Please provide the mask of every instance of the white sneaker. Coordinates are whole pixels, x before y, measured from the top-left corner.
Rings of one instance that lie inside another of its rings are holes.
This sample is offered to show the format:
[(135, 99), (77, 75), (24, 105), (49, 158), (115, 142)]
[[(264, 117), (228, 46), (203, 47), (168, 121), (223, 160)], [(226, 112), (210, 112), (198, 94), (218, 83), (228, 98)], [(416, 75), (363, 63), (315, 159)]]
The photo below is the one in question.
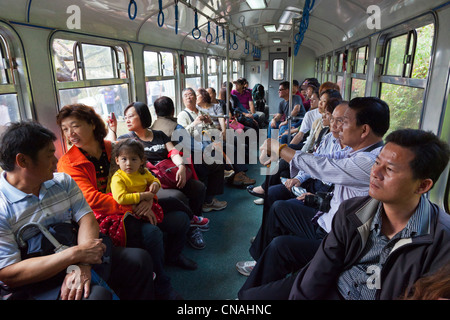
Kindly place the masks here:
[(236, 267), (237, 271), (243, 275), (248, 277), (255, 266), (256, 265), (256, 261), (240, 261), (236, 263)]
[(264, 199), (262, 198), (257, 198), (259, 199), (255, 199), (253, 202), (257, 205), (263, 205), (264, 203)]

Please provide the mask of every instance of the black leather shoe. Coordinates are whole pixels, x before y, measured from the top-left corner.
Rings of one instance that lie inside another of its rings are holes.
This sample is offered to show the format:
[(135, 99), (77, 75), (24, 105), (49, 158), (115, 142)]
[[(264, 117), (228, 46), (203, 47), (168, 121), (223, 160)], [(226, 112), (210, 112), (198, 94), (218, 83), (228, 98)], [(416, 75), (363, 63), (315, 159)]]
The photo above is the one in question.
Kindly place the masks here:
[(180, 254), (177, 260), (169, 263), (172, 265), (177, 266), (183, 269), (190, 270), (196, 270), (198, 267), (197, 263), (194, 261), (186, 257), (182, 254)]
[(256, 187), (253, 185), (249, 185), (251, 186), (247, 186), (247, 191), (252, 195), (256, 197), (263, 198), (264, 198), (264, 194), (262, 193), (258, 193), (253, 191), (253, 189)]

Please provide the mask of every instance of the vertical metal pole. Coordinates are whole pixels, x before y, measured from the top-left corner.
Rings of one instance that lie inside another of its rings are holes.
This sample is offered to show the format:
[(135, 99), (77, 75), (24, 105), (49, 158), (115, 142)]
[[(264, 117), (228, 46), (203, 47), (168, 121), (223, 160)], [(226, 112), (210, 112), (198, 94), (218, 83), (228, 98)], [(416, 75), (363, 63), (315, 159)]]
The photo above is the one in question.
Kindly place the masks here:
[(293, 86), (294, 58), (293, 52), (294, 48), (294, 42), (295, 44), (294, 38), (295, 34), (296, 26), (300, 21), (299, 19), (292, 19), (292, 22), (293, 26), (291, 30), (292, 30), (292, 34), (290, 43), (288, 51), (288, 59), (289, 77), (289, 81), (290, 85), (289, 88), (290, 92), (289, 99), (289, 110), (288, 131), (288, 144), (291, 140), (291, 123), (292, 119), (291, 119), (293, 96), (292, 90)]
[[(227, 116), (229, 113), (229, 105), (231, 96), (229, 87), (230, 79), (230, 59), (229, 55), (230, 35), (229, 28), (227, 25), (226, 30), (226, 76), (226, 104), (226, 108)], [(226, 121), (227, 125), (227, 129), (229, 126), (229, 121)], [(227, 119), (228, 118), (224, 119), (227, 120)]]

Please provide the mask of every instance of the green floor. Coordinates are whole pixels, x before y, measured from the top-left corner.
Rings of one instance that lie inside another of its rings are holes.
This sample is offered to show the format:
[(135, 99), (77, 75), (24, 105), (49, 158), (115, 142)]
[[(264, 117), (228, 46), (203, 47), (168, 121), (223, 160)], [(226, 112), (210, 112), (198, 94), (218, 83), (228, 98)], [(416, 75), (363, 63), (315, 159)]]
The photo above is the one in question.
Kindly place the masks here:
[[(183, 253), (198, 263), (198, 269), (194, 271), (189, 271), (167, 266), (166, 270), (172, 281), (173, 287), (182, 295), (185, 300), (212, 300), (233, 299), (237, 298), (237, 293), (247, 278), (238, 273), (235, 267), (236, 262), (242, 260), (252, 260), (248, 250), (250, 246), (250, 239), (255, 236), (261, 222), (263, 206), (253, 204), (255, 197), (251, 196), (245, 189), (233, 187), (226, 184), (224, 194), (218, 197), (219, 200), (224, 200), (228, 201), (228, 207), (221, 211), (212, 211), (203, 215), (210, 219), (210, 230), (203, 233), (206, 246), (203, 250), (192, 249), (187, 243)], [(251, 165), (247, 175), (257, 180), (256, 186), (260, 184), (265, 180), (260, 174), (260, 165)]]

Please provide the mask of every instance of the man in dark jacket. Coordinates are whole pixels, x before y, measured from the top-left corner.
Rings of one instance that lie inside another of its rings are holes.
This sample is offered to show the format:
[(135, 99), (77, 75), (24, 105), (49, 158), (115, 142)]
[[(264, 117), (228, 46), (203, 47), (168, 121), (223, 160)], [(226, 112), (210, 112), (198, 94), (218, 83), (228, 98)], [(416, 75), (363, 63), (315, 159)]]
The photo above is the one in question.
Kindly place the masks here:
[(387, 136), (385, 145), (378, 156), (371, 170), (369, 196), (352, 198), (343, 202), (334, 217), (331, 230), (325, 238), (311, 261), (295, 275), (249, 290), (243, 298), (262, 299), (355, 299), (361, 300), (382, 299), (396, 299), (403, 295), (406, 289), (420, 278), (435, 271), (450, 261), (450, 216), (437, 206), (429, 201), (425, 195), (433, 186), (449, 162), (450, 152), (448, 144), (440, 140), (432, 133), (419, 130), (407, 129), (395, 131)]
[(435, 271), (450, 260), (450, 216), (425, 197), (447, 165), (450, 153), (448, 144), (439, 140), (434, 134), (418, 130), (406, 129), (393, 132), (386, 139), (386, 145), (378, 156), (371, 173), (369, 197), (354, 198), (344, 202), (335, 217), (332, 229), (311, 261), (297, 276), (290, 294), (290, 299), (324, 299), (328, 298), (359, 299), (395, 299), (402, 295), (406, 288), (425, 275)]

